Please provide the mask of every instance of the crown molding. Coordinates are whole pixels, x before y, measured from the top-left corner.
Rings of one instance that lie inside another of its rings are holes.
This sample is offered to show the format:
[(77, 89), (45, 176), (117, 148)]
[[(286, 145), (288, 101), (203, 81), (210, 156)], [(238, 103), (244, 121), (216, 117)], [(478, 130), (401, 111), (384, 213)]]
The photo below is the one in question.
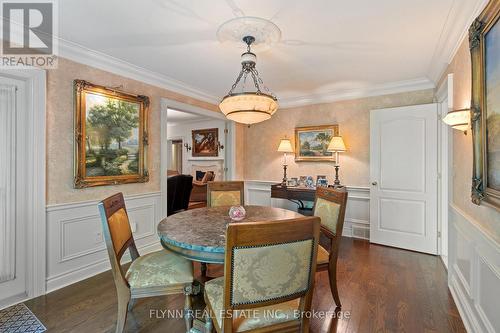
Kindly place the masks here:
[(58, 56), (64, 58), (83, 64), (129, 78), (159, 87), (187, 96), (203, 101), (217, 105), (219, 102), (219, 98), (209, 93), (191, 86), (185, 83), (166, 76), (103, 53), (90, 49), (79, 44), (75, 43), (59, 38), (58, 38)]
[(278, 100), (281, 108), (289, 108), (315, 104), (328, 103), (338, 101), (369, 97), (384, 95), (435, 88), (435, 84), (427, 78), (418, 78), (416, 79), (408, 80), (379, 84), (368, 86), (369, 87), (341, 90), (336, 90), (328, 92), (325, 92), (297, 97), (282, 98)]
[(473, 21), (482, 11), (488, 2), (488, 0), (476, 0), (467, 6), (457, 6), (458, 2), (454, 0), (447, 17), (443, 18), (444, 25), (428, 71), (428, 77), (437, 84), (456, 54), (459, 48), (468, 35), (468, 30)]

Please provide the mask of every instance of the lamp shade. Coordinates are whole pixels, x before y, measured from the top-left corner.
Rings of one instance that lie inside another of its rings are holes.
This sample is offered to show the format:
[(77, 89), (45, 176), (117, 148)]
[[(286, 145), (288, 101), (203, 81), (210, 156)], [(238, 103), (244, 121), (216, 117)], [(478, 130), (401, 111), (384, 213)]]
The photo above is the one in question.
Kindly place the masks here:
[(247, 93), (241, 93), (225, 97), (219, 106), (220, 109), (227, 118), (236, 122), (246, 124), (252, 124), (264, 121), (270, 119), (273, 114), (275, 113), (278, 108), (278, 104), (275, 98), (267, 94)]
[(294, 153), (291, 142), (289, 139), (281, 139), (279, 146), (277, 151), (280, 152), (289, 153)]
[(469, 128), (470, 110), (468, 109), (460, 109), (462, 110), (457, 110), (448, 112), (444, 119), (443, 117), (443, 122), (455, 129), (463, 131), (465, 131)]
[(335, 136), (334, 138), (333, 136), (327, 148), (327, 151), (334, 152), (345, 152), (346, 150), (346, 148), (343, 140), (341, 136)]

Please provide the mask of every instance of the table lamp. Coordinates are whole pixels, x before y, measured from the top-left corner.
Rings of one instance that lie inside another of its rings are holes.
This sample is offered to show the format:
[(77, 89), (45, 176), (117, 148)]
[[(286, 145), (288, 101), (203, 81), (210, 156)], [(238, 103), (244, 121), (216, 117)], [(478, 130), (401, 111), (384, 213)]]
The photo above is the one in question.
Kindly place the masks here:
[(286, 169), (287, 171), (287, 153), (292, 153), (294, 152), (292, 146), (291, 141), (285, 137), (284, 139), (281, 139), (277, 152), (284, 152), (283, 167), (284, 174), (283, 178), (282, 185), (286, 186), (287, 178)]
[(335, 152), (335, 175), (334, 186), (336, 186), (340, 185), (340, 183), (338, 175), (338, 171), (340, 166), (339, 163), (339, 157), (338, 153), (341, 152), (345, 152), (346, 148), (343, 140), (341, 136), (336, 136), (331, 139), (331, 140), (327, 148), (327, 151), (331, 152)]

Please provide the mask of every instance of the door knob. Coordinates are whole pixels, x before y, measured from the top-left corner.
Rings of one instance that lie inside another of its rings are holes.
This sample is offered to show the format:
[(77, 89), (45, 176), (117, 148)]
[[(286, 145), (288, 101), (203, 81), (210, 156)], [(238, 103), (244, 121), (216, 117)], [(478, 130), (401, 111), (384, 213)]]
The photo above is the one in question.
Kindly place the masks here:
[(376, 186), (378, 184), (377, 181), (375, 181), (371, 183), (373, 184), (371, 185)]

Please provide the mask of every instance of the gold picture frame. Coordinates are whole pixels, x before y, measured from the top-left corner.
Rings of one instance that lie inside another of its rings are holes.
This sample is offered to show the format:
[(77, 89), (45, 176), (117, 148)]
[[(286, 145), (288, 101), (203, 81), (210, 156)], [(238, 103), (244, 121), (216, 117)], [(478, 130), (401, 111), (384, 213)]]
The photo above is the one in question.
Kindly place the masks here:
[[(488, 160), (493, 161), (492, 147), (488, 147), (488, 141), (496, 140), (494, 144), (498, 145), (499, 134), (492, 131), (491, 124), (494, 113), (496, 122), (500, 121), (500, 103), (488, 103), (488, 97), (493, 101), (493, 96), (489, 96), (487, 85), (487, 81), (494, 82), (500, 78), (487, 72), (486, 54), (492, 51), (487, 44), (487, 35), (491, 30), (497, 37), (500, 27), (500, 1), (491, 1), (471, 26), (469, 30), (469, 41), (472, 65), (472, 86), (471, 119), (473, 146), (473, 169), (471, 198), (473, 203), (479, 205), (484, 202), (500, 210), (500, 194), (499, 179), (495, 180), (496, 185), (492, 185), (488, 178), (490, 168), (494, 168), (495, 172), (500, 166), (496, 164), (488, 164)], [(496, 62), (500, 55), (492, 57)], [(495, 88), (496, 94), (500, 93)], [(488, 76), (494, 76), (493, 80)], [(495, 104), (495, 108), (490, 107)], [(500, 154), (497, 150), (495, 154)]]
[(82, 80), (74, 80), (75, 116), (75, 135), (74, 188), (84, 188), (98, 186), (148, 182), (149, 178), (147, 168), (149, 100), (148, 96), (130, 94), (111, 88), (98, 85)]
[(320, 126), (315, 126), (299, 127), (295, 128), (295, 161), (299, 162), (302, 161), (320, 161), (331, 162), (335, 161), (334, 153), (325, 151), (331, 139), (331, 137), (339, 135), (339, 129), (338, 125), (322, 125)]

